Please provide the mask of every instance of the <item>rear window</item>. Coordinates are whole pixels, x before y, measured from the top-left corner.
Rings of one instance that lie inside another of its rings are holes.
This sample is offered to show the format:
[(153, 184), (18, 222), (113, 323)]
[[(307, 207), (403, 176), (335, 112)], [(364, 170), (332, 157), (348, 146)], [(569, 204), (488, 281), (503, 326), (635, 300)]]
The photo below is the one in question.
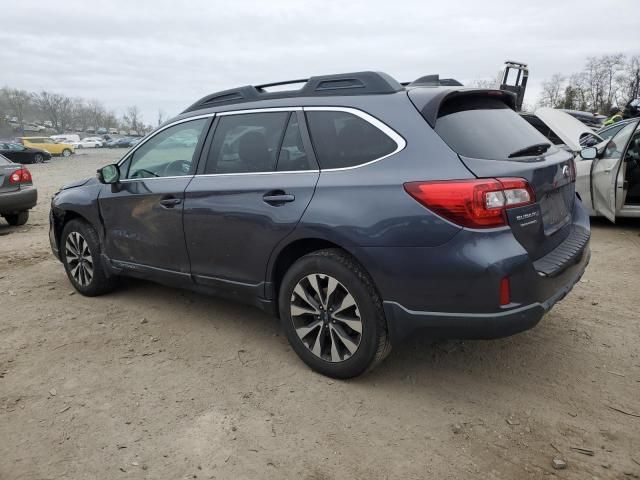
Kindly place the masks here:
[(518, 160), (508, 158), (510, 154), (534, 145), (544, 143), (550, 144), (549, 140), (503, 102), (497, 99), (483, 96), (461, 96), (446, 101), (440, 109), (434, 130), (454, 151), (463, 156), (473, 158), (503, 160)]
[(313, 144), (321, 169), (343, 168), (361, 165), (379, 159), (394, 152), (397, 148), (396, 142), (379, 129), (367, 121), (351, 113), (339, 111), (307, 111), (306, 115)]

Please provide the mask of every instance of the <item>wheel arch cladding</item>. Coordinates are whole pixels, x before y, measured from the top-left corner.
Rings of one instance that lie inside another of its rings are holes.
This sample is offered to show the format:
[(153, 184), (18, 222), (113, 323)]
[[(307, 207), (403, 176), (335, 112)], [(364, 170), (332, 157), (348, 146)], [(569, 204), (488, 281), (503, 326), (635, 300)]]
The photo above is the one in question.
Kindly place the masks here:
[(377, 289), (373, 278), (364, 265), (353, 252), (341, 245), (325, 239), (319, 238), (299, 238), (287, 244), (275, 255), (267, 273), (267, 297), (276, 300), (276, 306), (282, 279), (288, 270), (298, 259), (310, 253), (321, 250), (330, 249), (336, 249), (341, 251), (350, 256), (367, 274), (371, 280), (373, 286)]

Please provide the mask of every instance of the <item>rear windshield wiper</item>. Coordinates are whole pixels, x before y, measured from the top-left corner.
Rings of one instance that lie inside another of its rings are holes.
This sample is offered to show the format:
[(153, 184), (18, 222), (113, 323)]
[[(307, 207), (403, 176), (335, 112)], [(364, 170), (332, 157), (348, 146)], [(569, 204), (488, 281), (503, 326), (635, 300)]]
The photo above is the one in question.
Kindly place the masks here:
[(520, 157), (525, 156), (538, 155), (546, 152), (552, 145), (548, 143), (541, 143), (539, 144), (535, 144), (516, 151), (508, 155), (508, 158)]

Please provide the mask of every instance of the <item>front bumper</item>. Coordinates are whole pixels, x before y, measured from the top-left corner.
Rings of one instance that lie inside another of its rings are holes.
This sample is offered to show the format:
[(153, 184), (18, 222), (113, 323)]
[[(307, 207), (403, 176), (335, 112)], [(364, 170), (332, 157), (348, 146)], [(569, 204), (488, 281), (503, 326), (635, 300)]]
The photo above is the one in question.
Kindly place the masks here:
[(15, 214), (33, 208), (37, 203), (37, 189), (34, 187), (21, 187), (20, 189), (13, 192), (9, 192), (0, 194), (0, 215)]

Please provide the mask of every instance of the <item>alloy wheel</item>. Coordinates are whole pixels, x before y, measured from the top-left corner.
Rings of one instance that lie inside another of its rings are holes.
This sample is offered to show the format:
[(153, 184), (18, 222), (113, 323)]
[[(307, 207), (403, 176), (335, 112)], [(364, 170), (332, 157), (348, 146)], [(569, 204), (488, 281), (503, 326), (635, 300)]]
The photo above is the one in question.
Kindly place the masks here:
[(89, 285), (93, 278), (93, 259), (88, 244), (82, 235), (78, 232), (72, 231), (67, 237), (65, 245), (65, 254), (69, 272), (74, 279), (80, 286), (85, 287)]
[(43, 155), (39, 154), (36, 154), (34, 158), (34, 163), (43, 163), (44, 159)]
[(302, 343), (316, 356), (326, 361), (333, 362), (342, 362), (354, 355), (360, 345), (363, 325), (358, 306), (352, 294), (337, 279), (325, 274), (316, 273), (305, 276), (297, 283), (293, 291), (290, 301), (290, 311), (295, 330)]

